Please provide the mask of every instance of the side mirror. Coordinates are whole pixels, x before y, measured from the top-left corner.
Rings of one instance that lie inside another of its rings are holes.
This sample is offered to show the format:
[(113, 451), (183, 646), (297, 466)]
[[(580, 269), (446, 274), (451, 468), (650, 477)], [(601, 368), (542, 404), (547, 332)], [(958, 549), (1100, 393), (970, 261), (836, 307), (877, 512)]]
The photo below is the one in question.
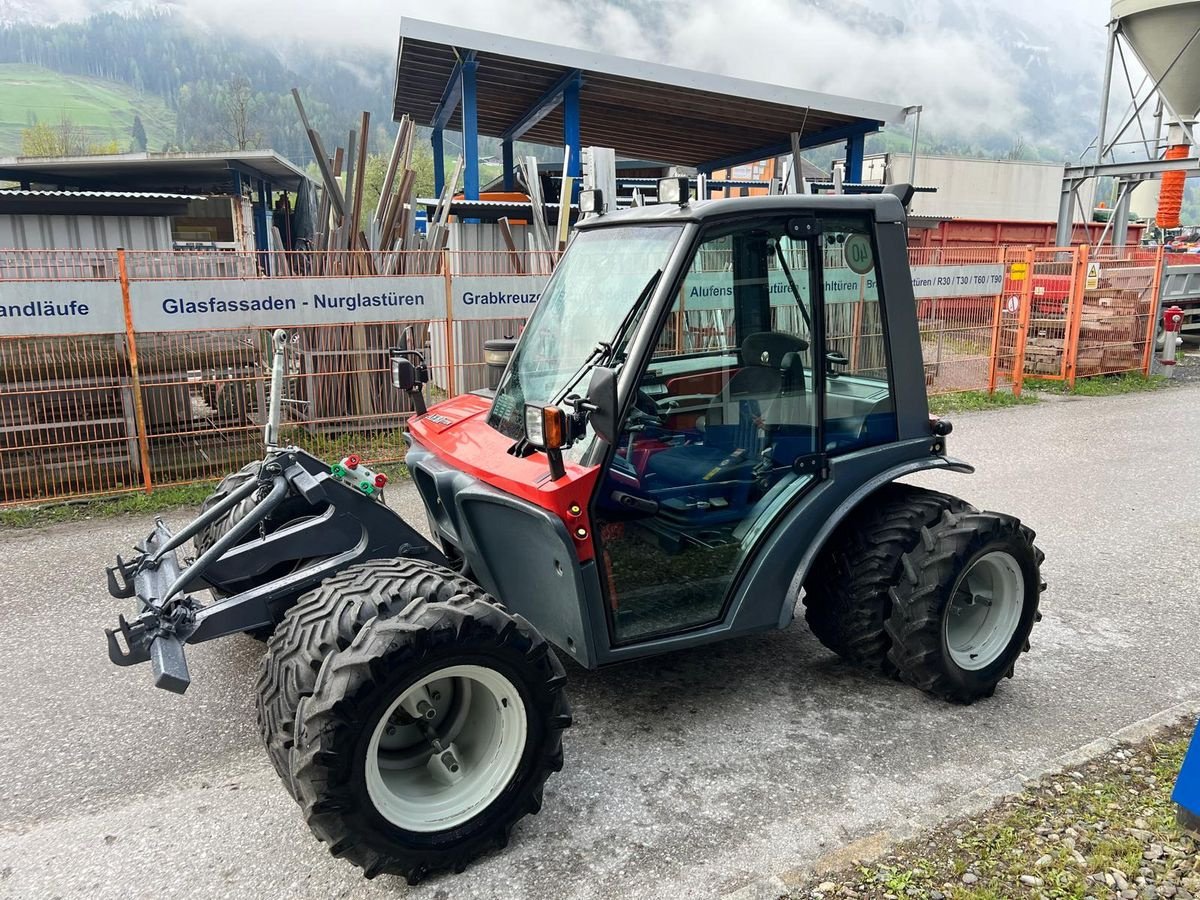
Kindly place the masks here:
[(422, 353), (399, 346), (390, 350), (391, 381), (394, 388), (410, 393), (417, 414), (422, 415), (428, 410), (420, 387), (429, 381), (428, 371)]
[(392, 386), (397, 389), (407, 391), (414, 390), (417, 384), (417, 375), (416, 368), (411, 361), (401, 356), (396, 355), (391, 358), (391, 376)]
[(593, 370), (586, 396), (586, 401), (589, 407), (589, 421), (593, 430), (601, 439), (610, 444), (615, 443), (617, 435), (617, 373), (610, 367), (597, 367)]

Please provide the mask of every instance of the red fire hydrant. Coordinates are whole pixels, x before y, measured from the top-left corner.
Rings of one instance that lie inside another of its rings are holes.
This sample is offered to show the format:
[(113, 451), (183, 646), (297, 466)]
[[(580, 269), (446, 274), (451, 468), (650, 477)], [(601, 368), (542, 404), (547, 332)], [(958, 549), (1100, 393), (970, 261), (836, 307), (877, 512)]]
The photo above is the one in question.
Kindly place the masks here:
[(1170, 377), (1176, 364), (1176, 351), (1183, 320), (1183, 311), (1177, 304), (1163, 310), (1163, 317), (1162, 322), (1164, 335), (1162, 355), (1159, 361), (1166, 368), (1166, 375)]

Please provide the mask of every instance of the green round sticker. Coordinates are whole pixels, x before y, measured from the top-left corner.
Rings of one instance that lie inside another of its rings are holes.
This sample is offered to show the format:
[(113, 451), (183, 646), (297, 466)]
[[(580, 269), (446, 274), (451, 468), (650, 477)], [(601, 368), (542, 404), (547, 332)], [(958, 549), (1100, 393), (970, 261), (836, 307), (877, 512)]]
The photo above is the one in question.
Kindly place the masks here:
[(859, 275), (865, 275), (874, 268), (873, 253), (870, 239), (866, 234), (854, 233), (847, 237), (844, 244), (844, 256), (847, 266), (855, 273)]

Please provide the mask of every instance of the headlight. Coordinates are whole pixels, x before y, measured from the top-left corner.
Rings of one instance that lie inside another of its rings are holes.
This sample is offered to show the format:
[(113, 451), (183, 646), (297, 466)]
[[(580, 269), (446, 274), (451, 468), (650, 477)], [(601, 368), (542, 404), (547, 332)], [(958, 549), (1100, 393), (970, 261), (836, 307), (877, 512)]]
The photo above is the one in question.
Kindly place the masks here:
[(529, 403), (525, 408), (525, 437), (530, 444), (541, 450), (557, 450), (567, 446), (572, 438), (569, 432), (566, 411), (559, 407), (550, 405), (544, 406)]
[(542, 411), (542, 406), (532, 405), (525, 406), (525, 436), (529, 443), (537, 447), (543, 446), (544, 433)]
[(658, 203), (671, 203), (679, 205), (686, 205), (690, 198), (689, 179), (685, 176), (673, 176), (658, 180)]
[(599, 214), (603, 213), (603, 197), (602, 193), (598, 188), (581, 192), (579, 196), (579, 207), (580, 213), (584, 215)]

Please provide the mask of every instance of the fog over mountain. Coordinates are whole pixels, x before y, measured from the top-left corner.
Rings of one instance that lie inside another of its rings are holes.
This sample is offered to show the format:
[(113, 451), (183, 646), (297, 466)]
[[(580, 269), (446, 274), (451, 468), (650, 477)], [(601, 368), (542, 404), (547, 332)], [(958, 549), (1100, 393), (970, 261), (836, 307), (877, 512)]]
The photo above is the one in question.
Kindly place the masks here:
[(99, 11), (173, 11), (203, 28), (240, 29), (264, 42), (293, 68), (303, 64), (294, 51), (309, 46), (340, 50), (359, 76), (369, 79), (376, 68), (381, 90), (389, 91), (400, 16), (411, 16), (810, 89), (924, 107), (923, 127), (938, 136), (980, 141), (992, 151), (1010, 141), (1039, 146), (1042, 155), (1077, 156), (1094, 136), (1109, 0), (1013, 0), (987, 4), (972, 0), (661, 0), (448, 0), (435, 4), (404, 0), (359, 0), (343, 8), (309, 0), (216, 0), (172, 2), (77, 0), (0, 0), (0, 22), (74, 20)]

